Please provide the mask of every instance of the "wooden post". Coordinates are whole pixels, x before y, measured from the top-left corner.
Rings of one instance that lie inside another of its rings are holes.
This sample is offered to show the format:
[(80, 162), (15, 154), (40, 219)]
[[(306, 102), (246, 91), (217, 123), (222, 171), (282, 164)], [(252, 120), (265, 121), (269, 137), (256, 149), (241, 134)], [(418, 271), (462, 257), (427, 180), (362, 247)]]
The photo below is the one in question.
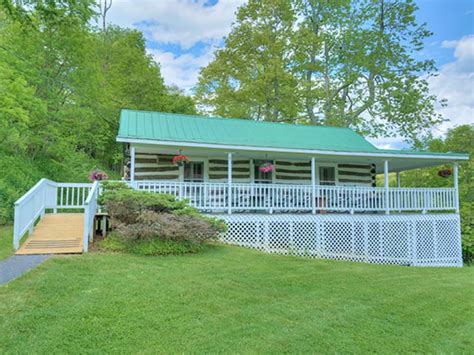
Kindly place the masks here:
[(228, 214), (231, 214), (232, 212), (232, 153), (228, 153)]
[(390, 213), (389, 194), (389, 177), (388, 164), (388, 160), (385, 160), (384, 163), (384, 177), (385, 197), (385, 210), (386, 214), (389, 214)]
[(132, 183), (133, 185), (135, 178), (135, 147), (131, 147), (131, 155), (130, 172), (130, 180)]
[(311, 160), (311, 173), (312, 193), (312, 213), (315, 214), (316, 212), (316, 174), (315, 157), (312, 157)]
[(454, 190), (454, 204), (456, 212), (457, 213), (459, 213), (459, 196), (458, 177), (458, 164), (456, 163), (454, 163), (453, 170)]

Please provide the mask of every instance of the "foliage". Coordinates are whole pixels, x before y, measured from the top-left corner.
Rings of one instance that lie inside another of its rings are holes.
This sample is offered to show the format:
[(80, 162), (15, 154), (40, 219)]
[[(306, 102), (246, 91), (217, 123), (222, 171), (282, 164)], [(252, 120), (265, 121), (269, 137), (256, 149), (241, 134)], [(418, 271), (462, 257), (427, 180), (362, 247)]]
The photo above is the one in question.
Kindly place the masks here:
[[(94, 26), (98, 9), (95, 1), (17, 1), (5, 0), (0, 2), (0, 139), (2, 143), (0, 163), (5, 168), (6, 156), (15, 156), (17, 161), (27, 161), (28, 170), (14, 161), (0, 181), (1, 210), (0, 224), (11, 217), (11, 203), (19, 197), (41, 177), (53, 177), (57, 179), (85, 181), (89, 170), (99, 167), (116, 176), (122, 164), (122, 145), (115, 142), (120, 109), (127, 107), (172, 112), (195, 113), (193, 101), (174, 87), (170, 88), (165, 86), (159, 66), (146, 51), (144, 38), (141, 32), (114, 26), (102, 31)], [(19, 177), (23, 178), (11, 187), (6, 183)], [(53, 176), (52, 166), (60, 167), (60, 173)]]
[(427, 79), (436, 71), (432, 60), (418, 60), (425, 39), (431, 35), (424, 24), (418, 25), (415, 15), (417, 7), (413, 0), (350, 1), (346, 0), (250, 0), (237, 11), (237, 19), (225, 42), (225, 47), (217, 51), (215, 58), (208, 66), (202, 69), (196, 91), (197, 100), (203, 109), (223, 117), (244, 117), (260, 120), (276, 121), (293, 120), (315, 124), (327, 124), (353, 128), (367, 135), (375, 136), (395, 134), (414, 140), (420, 132), (425, 131), (441, 121), (441, 116), (434, 111), (434, 104), (439, 101), (429, 93)]
[(245, 354), (320, 353), (360, 354), (365, 353), (471, 353), (474, 346), (472, 315), (474, 307), (474, 268), (415, 268), (324, 260), (314, 260), (262, 253), (238, 247), (216, 245), (202, 253), (162, 258), (144, 257), (122, 253), (90, 253), (81, 257), (54, 257), (0, 289), (0, 349), (2, 353), (24, 354), (34, 352), (39, 354), (56, 353), (72, 354), (86, 353), (241, 353)]
[[(0, 170), (2, 173), (0, 180), (0, 225), (8, 222), (13, 219), (13, 204), (20, 196), (31, 188), (42, 178), (47, 178), (54, 180), (65, 182), (87, 182), (87, 172), (94, 168), (98, 163), (83, 153), (73, 153), (65, 152), (60, 161), (41, 156), (34, 158), (21, 154), (12, 155), (0, 148)], [(113, 173), (113, 178), (117, 178), (117, 174)]]
[(163, 240), (159, 239), (145, 240), (132, 240), (123, 238), (116, 233), (112, 233), (98, 244), (99, 250), (105, 251), (129, 253), (139, 255), (150, 256), (179, 255), (199, 252), (206, 248), (205, 244), (186, 241)]
[[(433, 151), (444, 152), (464, 152), (470, 154), (470, 160), (459, 165), (459, 193), (462, 235), (463, 251), (463, 255), (465, 263), (472, 263), (474, 256), (474, 125), (462, 125), (448, 131), (446, 138), (427, 139), (420, 148), (426, 148)], [(438, 176), (439, 167), (420, 169), (401, 173), (401, 178), (402, 186), (411, 187), (452, 187), (454, 183), (452, 176), (445, 178)], [(445, 166), (444, 169), (449, 169), (453, 166)]]
[(101, 200), (110, 216), (116, 234), (123, 239), (125, 243), (152, 241), (158, 239), (164, 241), (186, 242), (200, 244), (207, 240), (216, 238), (219, 232), (226, 230), (224, 223), (214, 218), (203, 216), (195, 209), (189, 206), (187, 202), (178, 200), (172, 195), (166, 194), (157, 194), (125, 188), (115, 185), (109, 185), (101, 196)]
[(11, 225), (3, 225), (5, 226), (0, 225), (0, 261), (6, 258), (12, 254), (13, 254), (14, 248), (13, 250), (12, 239), (11, 237), (13, 232), (12, 229), (13, 229)]

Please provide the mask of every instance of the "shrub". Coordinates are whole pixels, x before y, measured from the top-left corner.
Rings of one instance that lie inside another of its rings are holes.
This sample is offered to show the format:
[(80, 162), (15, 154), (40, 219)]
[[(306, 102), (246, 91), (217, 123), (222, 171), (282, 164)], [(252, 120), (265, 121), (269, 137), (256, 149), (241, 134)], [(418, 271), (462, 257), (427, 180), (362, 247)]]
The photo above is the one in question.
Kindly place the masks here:
[(99, 250), (117, 252), (123, 252), (132, 254), (149, 256), (170, 255), (179, 255), (199, 252), (208, 247), (204, 244), (191, 242), (154, 239), (155, 240), (139, 240), (137, 241), (127, 240), (121, 237), (117, 233), (112, 233), (98, 244)]
[(126, 236), (126, 238), (134, 240), (146, 240), (155, 239), (158, 235), (160, 240), (185, 241), (202, 242), (206, 240), (214, 239), (222, 229), (221, 225), (215, 222), (214, 219), (201, 216), (183, 214), (179, 215), (168, 213), (158, 213), (151, 211), (143, 211), (138, 214), (136, 222), (132, 224), (118, 223), (116, 230), (119, 235)]
[[(225, 223), (217, 219), (204, 216), (195, 209), (189, 206), (188, 201), (179, 201), (173, 195), (165, 194), (157, 194), (130, 189), (124, 184), (116, 185), (110, 184), (105, 185), (100, 199), (109, 214), (117, 238), (121, 239), (125, 244), (134, 243), (140, 244), (142, 249), (145, 248), (143, 242), (153, 243), (157, 240), (164, 242), (176, 242), (188, 245), (185, 250), (189, 249), (190, 244), (201, 244), (205, 241), (216, 238), (220, 232), (225, 231)], [(164, 244), (159, 244), (162, 248)]]
[(463, 260), (465, 264), (470, 265), (474, 264), (474, 202), (470, 201), (466, 201), (461, 204), (461, 218), (462, 240), (462, 250)]

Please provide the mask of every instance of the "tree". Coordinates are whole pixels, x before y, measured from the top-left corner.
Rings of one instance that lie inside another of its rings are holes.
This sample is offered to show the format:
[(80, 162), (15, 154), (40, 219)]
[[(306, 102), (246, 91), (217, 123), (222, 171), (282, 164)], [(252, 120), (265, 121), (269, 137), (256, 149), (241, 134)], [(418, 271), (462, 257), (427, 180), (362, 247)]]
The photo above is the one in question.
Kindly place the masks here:
[[(350, 127), (364, 134), (376, 137), (383, 135), (399, 134), (408, 139), (414, 139), (422, 132), (443, 120), (433, 109), (438, 99), (429, 93), (426, 78), (435, 73), (433, 61), (416, 59), (414, 54), (423, 48), (423, 42), (430, 34), (423, 25), (417, 24), (415, 14), (417, 8), (412, 0), (294, 0), (290, 2), (251, 0), (239, 9), (236, 22), (225, 43), (225, 47), (217, 53), (215, 60), (202, 70), (196, 90), (196, 97), (201, 107), (221, 116), (239, 115), (257, 119), (279, 120), (286, 119), (311, 123)], [(261, 110), (269, 100), (277, 107), (278, 117)], [(278, 95), (261, 82), (275, 83), (275, 78), (279, 79)]]
[(213, 113), (222, 116), (246, 117), (258, 120), (279, 121), (296, 116), (298, 111), (297, 82), (290, 69), (291, 63), (290, 39), (296, 18), (291, 6), (287, 0), (267, 0), (259, 1), (251, 0), (248, 4), (240, 8), (237, 14), (237, 22), (227, 39), (225, 48), (217, 51), (215, 60), (202, 70), (196, 92), (196, 96), (203, 107), (210, 107)]
[[(474, 263), (474, 125), (462, 125), (449, 130), (445, 138), (429, 138), (424, 141), (422, 147), (432, 151), (443, 152), (464, 152), (470, 154), (470, 160), (461, 164), (459, 168), (459, 193), (461, 220), (463, 251), (464, 260), (470, 263)], [(420, 169), (404, 172), (401, 175), (402, 185), (410, 187), (452, 187), (454, 183), (452, 176), (448, 178), (443, 178), (438, 176), (439, 167)], [(452, 168), (450, 165), (443, 168)]]
[(95, 1), (60, 0), (33, 0), (23, 1), (1, 0), (0, 5), (0, 141), (0, 167), (2, 174), (0, 181), (0, 224), (12, 218), (12, 203), (41, 177), (62, 181), (82, 181), (86, 179), (90, 170), (97, 167), (105, 168), (117, 179), (122, 157), (122, 145), (115, 142), (120, 111), (124, 108), (190, 113), (195, 113), (194, 101), (175, 88), (168, 88), (164, 83), (160, 67), (146, 51), (144, 38), (141, 32), (117, 27), (107, 27), (105, 32), (93, 25), (98, 17), (98, 7)]

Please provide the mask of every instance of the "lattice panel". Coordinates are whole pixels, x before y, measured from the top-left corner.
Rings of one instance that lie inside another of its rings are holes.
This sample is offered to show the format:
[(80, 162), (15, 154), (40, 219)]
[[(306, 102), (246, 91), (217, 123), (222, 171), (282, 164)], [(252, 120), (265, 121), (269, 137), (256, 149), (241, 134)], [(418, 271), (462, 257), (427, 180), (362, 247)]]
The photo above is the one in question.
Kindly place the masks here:
[(228, 230), (221, 238), (225, 243), (243, 246), (268, 252), (313, 257), (367, 262), (372, 263), (423, 266), (462, 266), (460, 226), (459, 214), (401, 215), (292, 215), (234, 214), (218, 216), (228, 224)]

